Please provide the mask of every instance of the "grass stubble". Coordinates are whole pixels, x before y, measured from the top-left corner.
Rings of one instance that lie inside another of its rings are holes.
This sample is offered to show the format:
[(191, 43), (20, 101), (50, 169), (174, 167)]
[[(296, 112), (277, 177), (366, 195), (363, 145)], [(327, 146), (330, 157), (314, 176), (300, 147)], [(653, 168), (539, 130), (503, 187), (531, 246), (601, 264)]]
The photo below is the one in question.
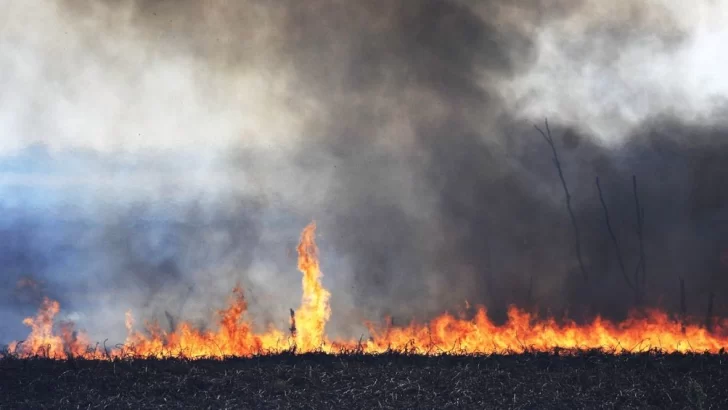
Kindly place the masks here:
[(264, 354), (248, 358), (202, 359), (167, 358), (163, 359), (133, 357), (111, 360), (89, 360), (70, 357), (62, 361), (41, 357), (23, 358), (7, 355), (0, 360), (0, 409), (57, 409), (61, 408), (102, 409), (370, 409), (378, 408), (401, 409), (497, 408), (502, 409), (728, 409), (728, 354), (666, 353), (655, 351), (621, 354), (599, 350), (561, 351), (509, 353), (489, 355), (464, 355), (449, 353), (428, 356), (395, 351), (374, 355), (351, 352), (335, 355), (319, 353), (297, 354), (292, 353)]

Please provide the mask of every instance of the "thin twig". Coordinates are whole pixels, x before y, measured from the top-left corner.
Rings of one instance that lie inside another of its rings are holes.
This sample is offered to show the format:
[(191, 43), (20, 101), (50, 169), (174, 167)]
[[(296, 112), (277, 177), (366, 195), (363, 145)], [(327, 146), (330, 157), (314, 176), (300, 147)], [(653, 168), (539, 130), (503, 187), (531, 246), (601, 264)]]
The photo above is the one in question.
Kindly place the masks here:
[(174, 332), (176, 329), (176, 322), (174, 318), (171, 313), (170, 313), (166, 310), (165, 309), (164, 313), (168, 322), (169, 327), (171, 332)]
[(685, 286), (684, 280), (681, 276), (679, 279), (680, 285), (680, 306), (681, 314), (684, 316), (688, 315), (687, 314), (687, 307), (686, 303)]
[(290, 325), (289, 329), (291, 337), (295, 340), (297, 332), (296, 324), (295, 313), (294, 309), (290, 308), (289, 307), (290, 317)]
[(685, 288), (684, 279), (681, 277), (679, 277), (680, 287), (680, 301), (681, 323), (681, 329), (684, 334), (685, 332), (685, 320), (687, 316), (687, 308), (686, 303)]
[(714, 294), (712, 291), (709, 295), (709, 297), (708, 306), (706, 314), (706, 321), (705, 325), (707, 330), (712, 333), (713, 327), (713, 318), (714, 298)]
[(486, 267), (485, 278), (487, 287), (486, 291), (489, 302), (493, 305), (498, 305), (496, 299), (497, 293), (494, 288), (493, 273), (493, 269), (491, 245), (490, 241), (486, 239), (485, 243), (486, 261)]
[[(639, 241), (640, 255), (640, 262), (638, 267), (641, 267), (642, 274), (641, 278), (641, 288), (644, 293), (646, 286), (646, 262), (645, 257), (643, 236), (644, 220), (644, 208), (640, 204), (640, 202), (637, 187), (637, 180), (634, 174), (632, 179), (633, 185), (633, 189), (637, 218), (637, 233)], [(637, 280), (637, 276), (639, 271), (637, 271), (635, 277)]]
[(540, 133), (551, 148), (553, 155), (553, 161), (557, 169), (565, 195), (567, 208), (573, 227), (575, 238), (575, 249), (582, 274), (585, 281), (589, 281), (589, 275), (584, 265), (581, 250), (580, 236), (577, 221), (571, 206), (571, 196), (566, 183), (556, 148), (547, 119), (544, 120), (545, 131), (534, 124), (534, 128)]
[(605, 217), (605, 222), (609, 233), (616, 250), (618, 263), (622, 274), (626, 282), (632, 290), (636, 292), (636, 297), (638, 297), (637, 290), (630, 280), (626, 272), (621, 252), (618, 241), (614, 233), (610, 222), (608, 210), (607, 206), (604, 199), (602, 190), (600, 184), (598, 176), (596, 179), (596, 184), (598, 191), (601, 204), (604, 211)]

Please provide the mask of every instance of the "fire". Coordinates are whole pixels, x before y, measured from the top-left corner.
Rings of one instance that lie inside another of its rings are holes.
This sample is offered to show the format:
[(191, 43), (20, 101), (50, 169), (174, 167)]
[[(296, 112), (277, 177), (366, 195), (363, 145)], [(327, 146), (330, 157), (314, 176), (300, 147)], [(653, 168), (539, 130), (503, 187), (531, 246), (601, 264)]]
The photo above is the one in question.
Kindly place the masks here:
[(154, 324), (149, 324), (145, 327), (148, 334), (132, 331), (133, 319), (129, 313), (126, 320), (129, 333), (124, 348), (113, 350), (109, 355), (114, 357), (125, 356), (152, 356), (156, 357), (173, 356), (180, 356), (193, 358), (212, 357), (249, 356), (264, 352), (268, 349), (274, 349), (287, 339), (283, 333), (273, 329), (264, 334), (256, 335), (252, 330), (252, 324), (246, 316), (247, 303), (244, 298), (242, 289), (236, 287), (226, 309), (218, 311), (219, 326), (216, 331), (200, 331), (194, 328), (188, 323), (181, 323), (173, 333), (167, 333)]
[(63, 322), (59, 324), (58, 334), (54, 331), (55, 317), (60, 311), (60, 306), (58, 302), (45, 298), (42, 303), (37, 316), (33, 318), (27, 318), (22, 322), (32, 329), (28, 339), (21, 344), (17, 342), (12, 342), (9, 347), (10, 352), (22, 352), (26, 354), (32, 352), (32, 354), (47, 357), (82, 356), (88, 356), (87, 348), (89, 344), (85, 337), (73, 330), (73, 324), (69, 322)]
[[(389, 321), (383, 326), (368, 325), (371, 338), (365, 341), (347, 340), (330, 341), (325, 334), (325, 326), (331, 315), (329, 301), (332, 294), (323, 287), (315, 236), (316, 226), (313, 222), (303, 230), (298, 248), (298, 267), (302, 274), (303, 295), (300, 307), (290, 311), (290, 327), (287, 332), (271, 327), (266, 332), (256, 333), (247, 311), (247, 303), (241, 288), (234, 288), (226, 308), (219, 311), (217, 330), (202, 331), (183, 321), (174, 332), (167, 332), (154, 324), (146, 324), (143, 331), (137, 331), (131, 311), (126, 312), (125, 323), (128, 335), (124, 345), (113, 349), (90, 347), (85, 334), (75, 331), (70, 323), (57, 324), (55, 319), (60, 310), (59, 302), (44, 299), (36, 317), (25, 319), (24, 323), (32, 329), (26, 341), (10, 343), (9, 353), (25, 357), (38, 355), (61, 359), (70, 355), (94, 359), (128, 357), (158, 357), (179, 356), (189, 358), (213, 357), (220, 358), (234, 356), (241, 357), (286, 351), (304, 352), (319, 351), (334, 353), (353, 350), (365, 353), (381, 353), (393, 349), (417, 354), (462, 353), (481, 354), (532, 351), (548, 351), (556, 348), (571, 349), (604, 349), (618, 353), (656, 349), (667, 352), (721, 352), (728, 344), (728, 320), (718, 320), (709, 331), (703, 326), (673, 318), (658, 309), (635, 312), (624, 322), (614, 323), (598, 317), (586, 325), (556, 320), (550, 317), (542, 318), (514, 307), (509, 310), (507, 323), (498, 326), (490, 320), (484, 307), (476, 307), (474, 316), (444, 314), (427, 323), (396, 327)], [(472, 309), (465, 301), (466, 310)]]
[(315, 240), (316, 225), (312, 222), (303, 231), (298, 249), (298, 268), (303, 274), (303, 293), (302, 302), (299, 310), (292, 314), (296, 327), (295, 339), (297, 349), (304, 351), (311, 351), (322, 347), (325, 343), (325, 326), (330, 316), (331, 312), (329, 304), (330, 294), (323, 286), (321, 280), (322, 274), (319, 267), (318, 250)]

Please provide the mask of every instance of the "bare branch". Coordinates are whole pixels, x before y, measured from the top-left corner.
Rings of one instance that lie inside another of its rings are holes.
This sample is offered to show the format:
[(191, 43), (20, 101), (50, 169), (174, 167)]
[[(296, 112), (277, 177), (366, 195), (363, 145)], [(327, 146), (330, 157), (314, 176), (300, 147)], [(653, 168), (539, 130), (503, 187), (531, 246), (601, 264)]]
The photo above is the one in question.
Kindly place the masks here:
[(289, 310), (290, 314), (290, 325), (289, 329), (291, 337), (295, 340), (297, 332), (296, 323), (295, 313), (294, 309), (290, 308)]
[(598, 191), (601, 204), (604, 211), (605, 217), (605, 222), (609, 233), (616, 250), (617, 258), (621, 272), (626, 282), (631, 289), (636, 292), (636, 298), (640, 297), (637, 294), (638, 290), (634, 286), (626, 272), (619, 244), (615, 234), (612, 228), (610, 221), (608, 209), (604, 199), (602, 190), (600, 184), (599, 178), (597, 176), (596, 180), (596, 184)]
[[(637, 185), (637, 180), (634, 174), (632, 179), (633, 185), (633, 189), (637, 218), (637, 233), (639, 241), (640, 262), (638, 265), (638, 270), (640, 266), (642, 272), (641, 281), (641, 287), (644, 292), (646, 286), (646, 262), (645, 257), (643, 236), (644, 218), (644, 208), (641, 207), (638, 194)], [(639, 274), (639, 269), (635, 275), (635, 279), (637, 279)]]
[(567, 208), (573, 228), (575, 237), (575, 248), (581, 271), (585, 281), (589, 281), (589, 275), (584, 265), (581, 250), (580, 236), (577, 221), (571, 206), (571, 196), (566, 183), (556, 148), (547, 119), (545, 119), (545, 131), (536, 125), (533, 126), (542, 136), (551, 148), (553, 155), (553, 162), (557, 169), (565, 195)]
[(684, 334), (685, 332), (685, 322), (687, 315), (687, 309), (685, 291), (685, 285), (683, 277), (679, 277), (680, 287), (680, 311), (681, 329)]
[(715, 295), (712, 291), (709, 295), (708, 305), (706, 315), (706, 321), (705, 325), (707, 330), (710, 332), (714, 331), (713, 330), (713, 318), (714, 298)]

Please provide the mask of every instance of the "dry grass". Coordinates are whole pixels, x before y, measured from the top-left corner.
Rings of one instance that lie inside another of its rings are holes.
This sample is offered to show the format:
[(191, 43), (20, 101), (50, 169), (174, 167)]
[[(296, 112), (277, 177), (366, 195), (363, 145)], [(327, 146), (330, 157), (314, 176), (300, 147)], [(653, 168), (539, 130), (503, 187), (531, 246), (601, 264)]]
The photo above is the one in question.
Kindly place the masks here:
[(107, 361), (30, 359), (6, 358), (0, 360), (0, 408), (175, 408), (265, 408), (355, 409), (386, 408), (398, 409), (431, 408), (513, 408), (524, 409), (575, 408), (616, 408), (695, 409), (728, 408), (728, 355), (664, 354), (654, 352), (626, 355), (614, 355), (596, 351), (565, 354), (556, 352), (512, 355), (424, 357), (393, 353), (378, 356), (350, 355), (335, 356), (319, 354), (262, 356), (249, 359), (203, 360), (152, 359)]

